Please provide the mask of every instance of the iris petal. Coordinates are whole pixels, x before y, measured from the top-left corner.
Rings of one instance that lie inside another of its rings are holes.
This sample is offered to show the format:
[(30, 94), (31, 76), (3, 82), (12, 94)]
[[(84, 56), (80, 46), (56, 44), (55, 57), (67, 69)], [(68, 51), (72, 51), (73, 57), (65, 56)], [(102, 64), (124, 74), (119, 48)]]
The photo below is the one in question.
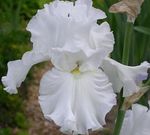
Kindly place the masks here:
[(148, 68), (150, 68), (150, 64), (147, 62), (143, 62), (141, 65), (137, 66), (128, 66), (121, 64), (114, 60), (109, 58), (105, 58), (103, 62), (103, 63), (102, 67), (104, 71), (108, 76), (111, 82), (112, 82), (113, 88), (115, 92), (119, 93), (122, 87), (123, 87), (123, 95), (124, 97), (129, 96), (138, 91), (139, 91), (140, 88), (139, 85), (142, 81), (147, 79), (148, 75), (148, 71), (147, 73)]
[(88, 129), (96, 130), (97, 129), (101, 129), (104, 124), (105, 126), (105, 117), (112, 107), (112, 106), (116, 104), (116, 96), (113, 92), (113, 90), (111, 84), (105, 74), (100, 70), (95, 71), (91, 72), (86, 72), (78, 74), (72, 74), (67, 72), (63, 72), (53, 68), (52, 70), (47, 72), (43, 77), (41, 81), (40, 88), (40, 92), (39, 101), (43, 112), (46, 119), (50, 120), (54, 120), (54, 121), (57, 125), (61, 126), (61, 131), (70, 134), (74, 131), (74, 133), (81, 134), (86, 134), (88, 131)]
[(28, 72), (33, 65), (43, 61), (45, 61), (49, 59), (49, 55), (47, 54), (43, 54), (35, 53), (32, 51), (28, 51), (30, 52), (26, 52), (23, 56), (21, 60), (12, 61), (8, 63), (8, 71), (6, 76), (2, 77), (2, 81), (5, 87), (6, 87), (5, 90), (11, 94), (16, 94), (17, 92), (17, 88), (20, 87), (21, 84), (25, 79)]
[(137, 104), (135, 104), (132, 106), (132, 110), (127, 111), (123, 125), (123, 126), (121, 130), (121, 134), (119, 135), (149, 135), (150, 131), (150, 112), (147, 107)]

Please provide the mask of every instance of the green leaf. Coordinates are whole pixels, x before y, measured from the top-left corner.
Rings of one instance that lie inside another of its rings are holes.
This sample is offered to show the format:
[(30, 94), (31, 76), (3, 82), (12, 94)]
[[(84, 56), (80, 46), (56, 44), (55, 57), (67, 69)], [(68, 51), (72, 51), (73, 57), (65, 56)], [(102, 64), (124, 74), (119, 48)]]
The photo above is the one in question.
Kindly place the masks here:
[(133, 28), (135, 29), (134, 30), (141, 33), (148, 35), (150, 35), (150, 28), (145, 27), (141, 26), (137, 26)]
[(0, 128), (0, 135), (11, 135), (12, 129), (10, 128)]
[(15, 121), (17, 126), (23, 129), (23, 128), (27, 128), (28, 126), (26, 119), (24, 115), (25, 114), (20, 113), (22, 112), (17, 112), (16, 116), (15, 117)]

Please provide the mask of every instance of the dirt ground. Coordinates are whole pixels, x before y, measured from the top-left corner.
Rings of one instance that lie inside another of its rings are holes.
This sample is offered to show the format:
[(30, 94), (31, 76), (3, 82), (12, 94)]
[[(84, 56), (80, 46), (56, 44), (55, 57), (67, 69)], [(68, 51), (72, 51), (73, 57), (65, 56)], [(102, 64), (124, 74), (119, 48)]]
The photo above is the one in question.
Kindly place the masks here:
[[(40, 106), (38, 102), (38, 95), (39, 83), (41, 78), (44, 73), (52, 67), (50, 63), (46, 63), (44, 67), (40, 68), (39, 67), (35, 67), (31, 70), (33, 70), (33, 77), (29, 84), (27, 91), (28, 91), (27, 99), (25, 102), (25, 113), (26, 111), (27, 118), (29, 122), (29, 135), (64, 135), (59, 131), (59, 127), (58, 127), (52, 122), (47, 121), (45, 120), (41, 111)], [(107, 115), (106, 119), (107, 123), (107, 125), (106, 127), (112, 128), (113, 123), (114, 119), (114, 115), (115, 111), (113, 111)], [(90, 135), (104, 135), (104, 133), (97, 131), (98, 132), (90, 133)], [(107, 133), (105, 133), (105, 135), (110, 135)]]

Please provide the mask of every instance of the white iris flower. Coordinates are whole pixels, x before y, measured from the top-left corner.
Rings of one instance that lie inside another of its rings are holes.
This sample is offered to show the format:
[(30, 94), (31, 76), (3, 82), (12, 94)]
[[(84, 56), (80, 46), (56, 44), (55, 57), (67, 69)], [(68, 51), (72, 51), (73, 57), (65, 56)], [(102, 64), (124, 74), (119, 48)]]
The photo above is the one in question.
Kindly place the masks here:
[(139, 104), (136, 104), (132, 105), (132, 110), (127, 111), (123, 125), (121, 131), (120, 135), (150, 135), (150, 110), (148, 110), (148, 108)]
[(97, 24), (97, 20), (107, 18), (103, 11), (93, 8), (91, 1), (78, 0), (75, 5), (71, 2), (56, 1), (48, 5), (45, 5), (44, 9), (38, 11), (38, 13), (32, 18), (26, 29), (32, 33), (31, 40), (33, 43), (33, 50), (25, 53), (21, 60), (12, 61), (8, 63), (8, 71), (7, 76), (3, 77), (2, 81), (5, 86), (5, 90), (10, 93), (17, 93), (17, 89), (25, 79), (26, 76), (29, 70), (33, 65), (43, 61), (47, 61), (51, 60), (54, 66), (54, 67), (45, 74), (42, 79), (40, 84), (39, 101), (45, 118), (49, 120), (54, 120), (55, 123), (61, 127), (61, 131), (71, 134), (72, 132), (75, 134), (88, 134), (89, 129), (95, 130), (100, 129), (105, 125), (105, 117), (106, 115), (116, 103), (116, 96), (115, 92), (119, 92), (122, 87), (124, 88), (124, 96), (131, 95), (139, 90), (137, 84), (147, 78), (147, 70), (150, 65), (146, 61), (139, 66), (131, 67), (123, 65), (109, 58), (109, 54), (113, 51), (114, 38), (108, 23), (104, 22), (100, 25)]

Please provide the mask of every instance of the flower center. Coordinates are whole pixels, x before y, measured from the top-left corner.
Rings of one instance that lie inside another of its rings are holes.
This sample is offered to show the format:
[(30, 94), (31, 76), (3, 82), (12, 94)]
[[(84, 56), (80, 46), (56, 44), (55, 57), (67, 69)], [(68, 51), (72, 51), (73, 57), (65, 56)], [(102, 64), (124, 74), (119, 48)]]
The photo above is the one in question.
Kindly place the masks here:
[(70, 72), (75, 75), (80, 74), (80, 72), (79, 67), (77, 67)]

